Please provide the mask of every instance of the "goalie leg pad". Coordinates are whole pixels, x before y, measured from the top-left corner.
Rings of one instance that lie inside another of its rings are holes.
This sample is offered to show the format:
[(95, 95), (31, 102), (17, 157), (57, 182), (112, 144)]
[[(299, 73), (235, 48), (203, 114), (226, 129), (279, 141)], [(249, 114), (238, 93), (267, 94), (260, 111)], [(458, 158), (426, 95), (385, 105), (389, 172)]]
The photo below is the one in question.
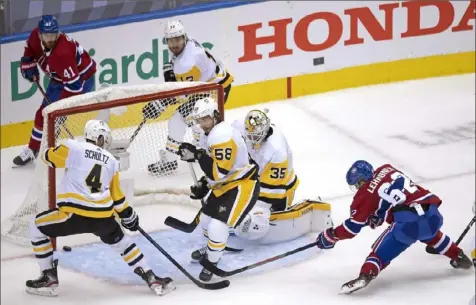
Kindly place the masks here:
[(309, 200), (305, 200), (293, 206), (288, 211), (276, 212), (272, 212), (270, 218), (270, 227), (268, 232), (263, 238), (259, 240), (260, 244), (269, 244), (285, 242), (296, 238), (311, 232), (321, 232), (328, 228), (334, 226), (331, 217), (330, 205), (319, 201)]

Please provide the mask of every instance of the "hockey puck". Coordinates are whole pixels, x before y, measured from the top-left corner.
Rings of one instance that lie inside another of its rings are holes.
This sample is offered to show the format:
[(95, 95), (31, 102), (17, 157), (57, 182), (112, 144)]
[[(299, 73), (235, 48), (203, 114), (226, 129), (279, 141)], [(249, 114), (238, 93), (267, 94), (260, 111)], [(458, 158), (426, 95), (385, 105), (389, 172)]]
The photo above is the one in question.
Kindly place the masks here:
[(63, 250), (69, 252), (73, 249), (69, 246), (63, 246)]

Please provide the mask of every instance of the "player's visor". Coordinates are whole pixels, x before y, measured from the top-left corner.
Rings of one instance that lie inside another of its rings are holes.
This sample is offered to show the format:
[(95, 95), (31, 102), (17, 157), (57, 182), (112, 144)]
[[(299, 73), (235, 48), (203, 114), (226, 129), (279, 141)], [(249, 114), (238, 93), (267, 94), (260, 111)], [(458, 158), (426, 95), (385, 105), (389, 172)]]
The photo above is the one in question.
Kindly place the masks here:
[(364, 184), (365, 184), (365, 181), (362, 180), (353, 185), (349, 185), (349, 189), (350, 188), (352, 192), (356, 193), (360, 187)]

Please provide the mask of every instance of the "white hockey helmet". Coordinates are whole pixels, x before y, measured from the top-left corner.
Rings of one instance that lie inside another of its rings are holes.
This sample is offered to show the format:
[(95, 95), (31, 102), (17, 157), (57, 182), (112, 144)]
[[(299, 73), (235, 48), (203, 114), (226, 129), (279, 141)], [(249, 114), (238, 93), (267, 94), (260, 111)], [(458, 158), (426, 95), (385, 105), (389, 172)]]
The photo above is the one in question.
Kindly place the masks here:
[(104, 143), (103, 148), (106, 149), (111, 145), (112, 139), (111, 131), (109, 127), (104, 121), (100, 120), (89, 120), (86, 124), (84, 130), (84, 138), (94, 142), (95, 144), (101, 135), (104, 139)]
[(264, 111), (256, 110), (252, 110), (246, 115), (245, 120), (245, 126), (246, 140), (251, 142), (253, 144), (260, 144), (265, 138), (268, 133), (271, 123), (269, 118), (266, 113), (268, 112), (266, 108)]
[(181, 22), (182, 21), (176, 20), (172, 20), (168, 21), (165, 27), (165, 38), (167, 39), (179, 37), (183, 36), (187, 37), (187, 32), (186, 34), (185, 28)]
[(197, 100), (196, 102), (193, 109), (192, 114), (194, 120), (197, 120), (204, 117), (209, 116), (212, 118), (216, 119), (219, 112), (218, 105), (214, 98), (208, 97), (207, 97)]

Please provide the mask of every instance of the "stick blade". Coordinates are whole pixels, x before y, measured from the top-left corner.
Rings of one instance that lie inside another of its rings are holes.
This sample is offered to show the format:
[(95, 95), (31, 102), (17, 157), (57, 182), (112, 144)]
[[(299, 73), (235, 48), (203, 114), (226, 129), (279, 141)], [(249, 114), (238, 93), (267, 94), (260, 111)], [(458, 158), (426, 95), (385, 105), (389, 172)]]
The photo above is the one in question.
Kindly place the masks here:
[(224, 280), (219, 282), (213, 283), (204, 283), (202, 288), (210, 290), (218, 290), (226, 288), (230, 286), (230, 281), (226, 280)]
[(173, 228), (187, 233), (191, 233), (195, 230), (196, 226), (194, 225), (190, 225), (179, 220), (173, 217), (169, 216), (165, 219), (164, 224)]
[(222, 277), (227, 277), (229, 273), (219, 268), (206, 259), (201, 259), (199, 262), (204, 268), (216, 275)]

